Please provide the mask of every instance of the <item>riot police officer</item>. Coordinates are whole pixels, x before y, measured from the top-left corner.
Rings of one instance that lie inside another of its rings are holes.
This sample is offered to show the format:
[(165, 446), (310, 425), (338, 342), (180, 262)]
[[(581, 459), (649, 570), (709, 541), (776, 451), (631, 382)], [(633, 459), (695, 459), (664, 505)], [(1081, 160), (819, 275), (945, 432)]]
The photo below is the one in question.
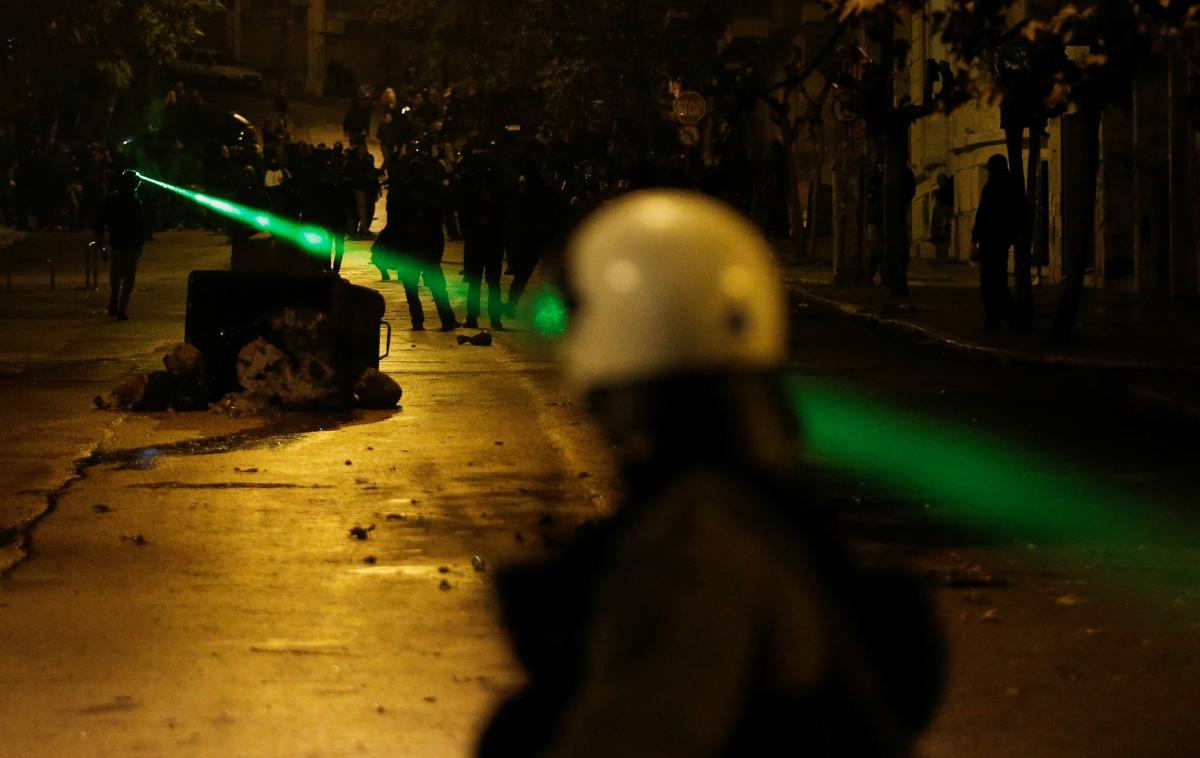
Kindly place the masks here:
[(856, 568), (831, 522), (811, 506), (797, 477), (798, 432), (780, 372), (786, 353), (786, 298), (767, 243), (749, 221), (716, 200), (684, 191), (645, 190), (618, 199), (585, 220), (567, 251), (567, 285), (577, 306), (567, 333), (564, 362), (569, 376), (587, 395), (618, 456), (628, 498), (615, 515), (545, 564), (511, 569), (496, 576), (503, 615), (530, 684), (501, 707), (482, 736), (481, 756), (804, 756), (904, 756), (935, 706), (942, 673), (941, 638), (918, 585), (904, 575), (870, 575)]

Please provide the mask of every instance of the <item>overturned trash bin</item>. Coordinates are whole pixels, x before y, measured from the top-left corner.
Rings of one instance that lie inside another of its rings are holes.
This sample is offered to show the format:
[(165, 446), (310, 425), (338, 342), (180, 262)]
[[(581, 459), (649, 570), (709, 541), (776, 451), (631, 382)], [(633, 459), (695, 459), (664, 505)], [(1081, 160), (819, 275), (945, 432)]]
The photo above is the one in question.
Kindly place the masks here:
[[(288, 274), (236, 271), (193, 271), (189, 277), (184, 339), (203, 354), (216, 388), (222, 394), (245, 389), (239, 380), (238, 355), (251, 343), (261, 339), (271, 340), (310, 376), (323, 370), (326, 360), (333, 373), (333, 385), (346, 399), (353, 396), (355, 385), (367, 368), (377, 369), (381, 358), (389, 354), (391, 327), (384, 319), (385, 299), (374, 289), (353, 285), (334, 274)], [(380, 330), (387, 328), (382, 354), (380, 350)]]

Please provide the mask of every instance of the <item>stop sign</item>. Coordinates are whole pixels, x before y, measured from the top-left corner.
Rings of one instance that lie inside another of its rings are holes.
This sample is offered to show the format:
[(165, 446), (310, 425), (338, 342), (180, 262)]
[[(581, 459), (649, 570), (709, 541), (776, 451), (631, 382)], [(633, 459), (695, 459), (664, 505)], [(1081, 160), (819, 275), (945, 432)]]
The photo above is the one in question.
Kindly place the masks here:
[(706, 115), (706, 101), (700, 94), (694, 91), (684, 91), (675, 99), (673, 111), (675, 119), (683, 124), (690, 125), (696, 124)]

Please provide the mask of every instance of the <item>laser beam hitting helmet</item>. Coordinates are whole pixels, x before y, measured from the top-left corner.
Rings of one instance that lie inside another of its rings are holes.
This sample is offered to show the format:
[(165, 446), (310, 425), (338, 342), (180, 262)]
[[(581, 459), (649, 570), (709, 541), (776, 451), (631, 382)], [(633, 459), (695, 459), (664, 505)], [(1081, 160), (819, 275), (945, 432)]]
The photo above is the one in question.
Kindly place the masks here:
[(563, 350), (568, 377), (585, 390), (630, 384), (660, 376), (692, 370), (761, 370), (780, 365), (786, 352), (786, 305), (780, 277), (765, 239), (749, 221), (727, 205), (698, 193), (673, 190), (644, 190), (625, 195), (588, 217), (571, 241), (566, 258), (567, 283), (576, 304)]

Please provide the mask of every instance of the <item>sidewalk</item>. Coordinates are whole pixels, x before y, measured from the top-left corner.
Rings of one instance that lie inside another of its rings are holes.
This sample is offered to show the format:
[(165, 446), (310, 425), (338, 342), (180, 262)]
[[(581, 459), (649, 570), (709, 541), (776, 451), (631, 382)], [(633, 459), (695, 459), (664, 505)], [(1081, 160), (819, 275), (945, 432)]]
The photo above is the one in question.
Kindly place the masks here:
[(1200, 306), (1164, 298), (1156, 300), (1140, 299), (1131, 294), (1088, 289), (1084, 294), (1072, 345), (1055, 345), (1049, 339), (1050, 326), (1061, 292), (1060, 285), (1042, 285), (1034, 287), (1034, 331), (1028, 334), (1006, 330), (983, 331), (977, 268), (961, 262), (913, 260), (909, 267), (910, 292), (907, 298), (893, 298), (884, 286), (833, 287), (831, 267), (783, 264), (784, 277), (789, 290), (808, 305), (842, 312), (906, 335), (923, 344), (941, 347), (963, 356), (1012, 364), (1118, 372), (1127, 377), (1132, 395), (1144, 405), (1200, 421)]
[[(55, 289), (51, 291), (46, 266), (26, 263), (13, 268), (11, 292), (0, 286), (0, 425), (5, 431), (5, 455), (0, 462), (0, 490), (8, 494), (0, 506), (0, 572), (21, 557), (17, 536), (51, 507), (55, 492), (76, 475), (75, 464), (113, 436), (117, 427), (145, 425), (147, 418), (131, 423), (119, 414), (97, 413), (90, 399), (107, 391), (128, 372), (160, 369), (163, 352), (182, 338), (188, 269), (227, 266), (228, 248), (222, 236), (196, 231), (159, 234), (146, 248), (139, 268), (128, 322), (118, 322), (105, 314), (108, 292), (108, 269), (102, 262), (97, 290), (84, 288), (84, 251), (92, 236), (85, 231), (23, 233), (7, 250), (0, 247), (0, 257), (11, 255), (15, 260), (51, 261), (56, 273)], [(0, 241), (7, 230), (0, 229)]]

